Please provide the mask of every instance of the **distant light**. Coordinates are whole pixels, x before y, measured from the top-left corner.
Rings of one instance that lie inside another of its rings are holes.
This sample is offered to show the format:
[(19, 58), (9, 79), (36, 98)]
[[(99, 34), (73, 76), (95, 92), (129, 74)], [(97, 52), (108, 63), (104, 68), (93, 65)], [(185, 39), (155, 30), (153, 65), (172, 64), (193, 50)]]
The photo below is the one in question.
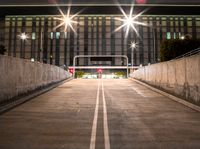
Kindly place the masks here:
[(71, 68), (68, 68), (69, 71), (72, 75), (75, 71), (76, 70), (72, 67), (69, 67)]
[(185, 38), (185, 36), (181, 36), (180, 39), (184, 40)]
[(20, 39), (25, 40), (29, 38), (27, 34), (25, 33), (20, 33), (22, 34), (18, 35), (20, 38)]
[(36, 60), (33, 58), (31, 58), (31, 62), (34, 62)]
[(139, 4), (145, 4), (146, 2), (146, 0), (137, 0), (135, 1)]
[(64, 31), (66, 32), (69, 26), (73, 31), (75, 34), (76, 32), (74, 28), (73, 29), (73, 24), (78, 24), (78, 22), (73, 20), (80, 12), (79, 12), (75, 14), (70, 16), (70, 6), (67, 11), (67, 12), (66, 16), (60, 8), (59, 9), (60, 14), (61, 12), (62, 17), (56, 17), (53, 19), (59, 20), (62, 22), (57, 26), (53, 29), (55, 30), (60, 27), (64, 25), (65, 26)]
[(72, 20), (68, 17), (66, 17), (64, 20), (64, 21), (67, 27), (70, 23), (71, 21)]
[(25, 40), (26, 38), (27, 40), (27, 36), (24, 34), (22, 34), (21, 39)]
[(132, 42), (131, 42), (130, 46), (132, 49), (136, 48), (137, 44), (138, 43)]
[(133, 18), (129, 16), (126, 20), (126, 24), (129, 26), (131, 26), (133, 21)]
[(104, 71), (100, 68), (98, 68), (97, 71), (98, 73), (102, 73)]
[(124, 10), (123, 10), (121, 6), (119, 6), (119, 8), (122, 13), (124, 17), (123, 19), (119, 18), (117, 18), (115, 19), (124, 23), (116, 29), (115, 32), (125, 27), (126, 28), (126, 32), (125, 37), (127, 37), (130, 29), (134, 30), (134, 31), (139, 37), (139, 34), (135, 26), (135, 25), (139, 25), (146, 26), (148, 25), (142, 22), (137, 21), (137, 20), (146, 10), (139, 13), (140, 14), (134, 15), (133, 16), (133, 11), (134, 5), (133, 5), (130, 10), (130, 13), (127, 15)]

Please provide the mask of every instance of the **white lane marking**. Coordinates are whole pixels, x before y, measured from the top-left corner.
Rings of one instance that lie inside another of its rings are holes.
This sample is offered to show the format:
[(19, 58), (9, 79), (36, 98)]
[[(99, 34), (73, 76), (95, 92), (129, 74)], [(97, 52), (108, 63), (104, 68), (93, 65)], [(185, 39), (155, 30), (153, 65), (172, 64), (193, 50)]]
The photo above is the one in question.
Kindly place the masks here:
[(145, 94), (140, 91), (141, 90), (135, 87), (132, 87), (132, 88), (135, 92), (143, 97), (147, 97), (149, 96), (145, 96)]
[(104, 137), (105, 149), (110, 149), (110, 145), (109, 132), (108, 127), (107, 112), (106, 103), (104, 89), (103, 80), (102, 83), (102, 91), (103, 105), (103, 110), (104, 124)]
[(132, 88), (135, 92), (143, 97), (147, 98), (160, 97), (161, 97), (161, 95), (153, 91), (147, 89), (143, 90), (145, 89), (141, 89), (136, 87), (132, 87)]
[(99, 103), (99, 95), (100, 85), (100, 81), (98, 81), (98, 87), (96, 99), (96, 104), (94, 116), (92, 130), (90, 142), (90, 149), (95, 149), (96, 138), (97, 126), (98, 115)]

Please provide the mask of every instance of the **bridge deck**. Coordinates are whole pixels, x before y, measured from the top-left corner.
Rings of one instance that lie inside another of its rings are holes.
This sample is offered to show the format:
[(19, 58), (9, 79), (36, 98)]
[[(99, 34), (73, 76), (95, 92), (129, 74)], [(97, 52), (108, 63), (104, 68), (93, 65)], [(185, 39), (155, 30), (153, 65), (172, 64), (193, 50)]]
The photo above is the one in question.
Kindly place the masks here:
[(75, 149), (123, 149), (162, 149), (160, 148), (181, 149), (187, 148), (200, 149), (200, 113), (192, 110), (144, 87), (133, 81), (127, 79), (117, 80), (89, 80), (77, 79), (66, 83), (42, 95), (37, 97), (26, 103), (0, 116), (0, 148), (3, 149)]

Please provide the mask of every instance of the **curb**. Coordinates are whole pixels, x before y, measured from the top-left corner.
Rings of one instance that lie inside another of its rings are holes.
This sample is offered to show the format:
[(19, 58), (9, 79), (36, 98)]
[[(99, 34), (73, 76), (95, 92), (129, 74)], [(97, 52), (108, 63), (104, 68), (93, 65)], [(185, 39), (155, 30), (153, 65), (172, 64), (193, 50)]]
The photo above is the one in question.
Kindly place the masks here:
[(63, 84), (72, 80), (72, 78), (68, 78), (68, 79), (63, 80), (56, 83), (52, 85), (48, 86), (47, 86), (44, 88), (40, 90), (30, 94), (31, 95), (28, 95), (17, 100), (5, 105), (5, 106), (0, 107), (0, 114), (1, 114), (14, 108), (15, 107), (20, 105), (32, 99), (33, 98), (38, 96), (55, 88)]
[(145, 86), (154, 91), (171, 99), (174, 101), (179, 103), (192, 109), (198, 112), (200, 112), (200, 107), (184, 100), (185, 99), (182, 99), (170, 94), (156, 88), (149, 85), (145, 83), (140, 81), (133, 78), (129, 78), (132, 80), (140, 84)]

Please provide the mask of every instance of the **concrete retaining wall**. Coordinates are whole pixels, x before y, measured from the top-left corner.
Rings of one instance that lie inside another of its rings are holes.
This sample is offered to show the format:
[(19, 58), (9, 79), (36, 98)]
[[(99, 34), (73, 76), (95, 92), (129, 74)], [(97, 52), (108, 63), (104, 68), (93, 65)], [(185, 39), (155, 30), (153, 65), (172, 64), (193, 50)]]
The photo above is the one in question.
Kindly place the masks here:
[(154, 86), (158, 88), (160, 88), (168, 92), (184, 99), (195, 104), (200, 106), (200, 54), (198, 55), (197, 55), (177, 60), (170, 61), (152, 65), (144, 67), (142, 67), (138, 70), (132, 73), (131, 76), (132, 77), (136, 79), (140, 80)]
[(70, 77), (68, 72), (58, 67), (52, 65), (39, 63), (37, 62), (31, 62), (27, 60), (16, 58), (0, 55), (0, 102), (10, 99), (21, 94), (23, 94), (41, 87), (48, 85), (48, 84), (57, 82), (65, 79)]

